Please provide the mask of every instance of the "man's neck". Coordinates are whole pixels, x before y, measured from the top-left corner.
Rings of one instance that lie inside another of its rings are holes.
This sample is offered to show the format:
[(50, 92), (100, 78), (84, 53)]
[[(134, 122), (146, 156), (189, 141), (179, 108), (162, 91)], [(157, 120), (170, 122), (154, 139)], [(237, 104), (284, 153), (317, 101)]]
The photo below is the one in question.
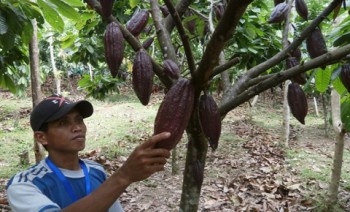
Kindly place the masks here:
[(78, 154), (65, 154), (64, 156), (55, 154), (53, 153), (49, 153), (49, 159), (59, 168), (61, 168), (71, 170), (80, 170), (79, 159)]

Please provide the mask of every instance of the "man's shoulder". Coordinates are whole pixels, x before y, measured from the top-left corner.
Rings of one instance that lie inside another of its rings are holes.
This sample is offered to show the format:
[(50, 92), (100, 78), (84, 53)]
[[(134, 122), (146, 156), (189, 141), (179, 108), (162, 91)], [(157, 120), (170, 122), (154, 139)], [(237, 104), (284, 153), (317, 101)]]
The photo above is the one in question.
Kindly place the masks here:
[(12, 184), (25, 183), (32, 183), (34, 179), (40, 179), (47, 175), (48, 174), (52, 172), (47, 168), (43, 162), (44, 161), (39, 162), (39, 163), (32, 166), (27, 169), (17, 173), (11, 178), (7, 185), (7, 187)]
[(105, 172), (105, 170), (102, 164), (99, 163), (93, 160), (87, 159), (81, 159), (89, 168), (100, 170), (100, 171)]

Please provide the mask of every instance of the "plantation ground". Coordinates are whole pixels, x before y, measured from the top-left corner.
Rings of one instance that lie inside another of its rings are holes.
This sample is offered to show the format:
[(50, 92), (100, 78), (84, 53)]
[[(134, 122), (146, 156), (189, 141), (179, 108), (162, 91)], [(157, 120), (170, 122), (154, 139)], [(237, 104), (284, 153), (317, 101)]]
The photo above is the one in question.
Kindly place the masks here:
[[(328, 188), (334, 145), (332, 134), (327, 138), (325, 137), (323, 116), (316, 116), (314, 108), (310, 99), (309, 114), (306, 119), (306, 125), (299, 124), (295, 119), (291, 118), (292, 129), (290, 147), (285, 149), (277, 145), (281, 135), (282, 107), (280, 99), (272, 98), (271, 94), (267, 92), (259, 98), (258, 104), (252, 109), (244, 105), (230, 112), (224, 120), (222, 133), (219, 148), (214, 152), (209, 151), (205, 169), (205, 175), (200, 202), (200, 211), (321, 211), (323, 196)], [(145, 107), (140, 104), (129, 88), (125, 88), (120, 95), (114, 95), (104, 102), (91, 100), (95, 107), (95, 115), (85, 120), (89, 130), (86, 151), (82, 152), (83, 157), (92, 159), (104, 164), (109, 173), (114, 172), (125, 160), (134, 147), (145, 140), (152, 133), (155, 114), (163, 96), (162, 92), (152, 95), (150, 105)], [(0, 205), (1, 211), (8, 211), (6, 200), (5, 186), (10, 176), (29, 165), (19, 166), (19, 154), (25, 150), (30, 151), (30, 164), (34, 163), (33, 154), (30, 149), (33, 142), (28, 120), (31, 105), (30, 98), (18, 99), (7, 93), (2, 92), (0, 106)], [(144, 181), (133, 184), (125, 191), (120, 200), (126, 211), (178, 211), (178, 207), (181, 196), (182, 174), (184, 167), (186, 144), (185, 136), (178, 146), (178, 159), (179, 175), (171, 175), (171, 160), (166, 166), (166, 170), (156, 174)], [(338, 211), (350, 211), (350, 187), (349, 164), (350, 146), (347, 138), (345, 146), (344, 162)], [(276, 92), (275, 96), (281, 95)], [(77, 96), (72, 98), (81, 98)]]

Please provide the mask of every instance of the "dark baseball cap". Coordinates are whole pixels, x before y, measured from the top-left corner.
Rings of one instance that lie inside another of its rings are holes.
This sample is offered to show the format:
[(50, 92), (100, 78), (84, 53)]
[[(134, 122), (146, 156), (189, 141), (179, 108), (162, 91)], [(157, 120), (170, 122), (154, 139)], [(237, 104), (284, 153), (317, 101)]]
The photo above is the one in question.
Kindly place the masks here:
[(30, 116), (30, 120), (31, 128), (35, 131), (39, 131), (43, 124), (57, 120), (64, 116), (68, 113), (74, 108), (78, 110), (83, 118), (90, 117), (93, 113), (93, 108), (92, 104), (88, 101), (84, 100), (73, 102), (60, 95), (55, 94), (48, 97), (41, 101), (33, 110)]

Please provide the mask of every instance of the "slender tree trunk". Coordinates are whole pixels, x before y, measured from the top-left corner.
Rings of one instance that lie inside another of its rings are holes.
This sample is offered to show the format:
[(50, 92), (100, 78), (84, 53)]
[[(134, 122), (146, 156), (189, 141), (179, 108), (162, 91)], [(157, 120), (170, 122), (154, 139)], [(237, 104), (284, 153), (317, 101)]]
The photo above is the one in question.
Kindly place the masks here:
[(316, 97), (313, 97), (314, 102), (315, 110), (316, 115), (319, 116), (319, 112), (318, 108), (317, 101)]
[(328, 132), (329, 131), (328, 128), (329, 128), (328, 125), (328, 110), (327, 105), (328, 103), (326, 94), (323, 94), (321, 95), (322, 99), (323, 112), (324, 116), (323, 114), (324, 122), (324, 127), (325, 137), (327, 138), (329, 137)]
[(56, 86), (56, 92), (57, 94), (61, 94), (61, 87), (60, 74), (56, 67), (55, 63), (54, 50), (52, 43), (53, 45), (53, 37), (51, 36), (49, 40), (50, 56), (51, 63), (54, 75)]
[[(41, 101), (42, 97), (40, 82), (39, 65), (39, 52), (37, 34), (37, 23), (35, 19), (32, 20), (33, 28), (33, 36), (29, 45), (30, 68), (31, 74), (31, 80), (32, 96), (33, 108)], [(41, 144), (37, 142), (34, 139), (34, 151), (36, 163), (37, 163), (43, 159), (45, 155), (45, 153), (44, 149)]]
[(332, 90), (331, 95), (331, 103), (332, 113), (333, 127), (337, 134), (333, 159), (333, 165), (331, 179), (327, 195), (327, 211), (332, 211), (333, 206), (337, 203), (337, 199), (339, 184), (341, 176), (343, 157), (344, 143), (345, 131), (343, 128), (340, 116), (340, 97), (338, 93), (334, 90)]
[[(290, 116), (290, 110), (289, 108), (287, 96), (288, 92), (288, 85), (290, 84), (290, 80), (286, 80), (284, 84), (283, 101), (283, 140), (280, 141), (280, 145), (285, 145), (283, 146), (287, 147), (289, 146), (290, 126), (289, 120)], [(288, 39), (290, 24), (290, 19), (291, 9), (290, 9), (293, 3), (293, 0), (287, 0), (286, 3), (290, 6), (289, 8), (288, 15), (286, 19), (283, 31), (282, 40), (282, 44), (283, 48), (287, 48), (289, 44)]]
[(291, 83), (290, 80), (286, 80), (284, 84), (283, 107), (283, 140), (280, 140), (280, 145), (285, 145), (283, 146), (288, 147), (289, 145), (290, 127), (290, 109), (288, 103), (287, 95), (288, 91), (288, 85)]

